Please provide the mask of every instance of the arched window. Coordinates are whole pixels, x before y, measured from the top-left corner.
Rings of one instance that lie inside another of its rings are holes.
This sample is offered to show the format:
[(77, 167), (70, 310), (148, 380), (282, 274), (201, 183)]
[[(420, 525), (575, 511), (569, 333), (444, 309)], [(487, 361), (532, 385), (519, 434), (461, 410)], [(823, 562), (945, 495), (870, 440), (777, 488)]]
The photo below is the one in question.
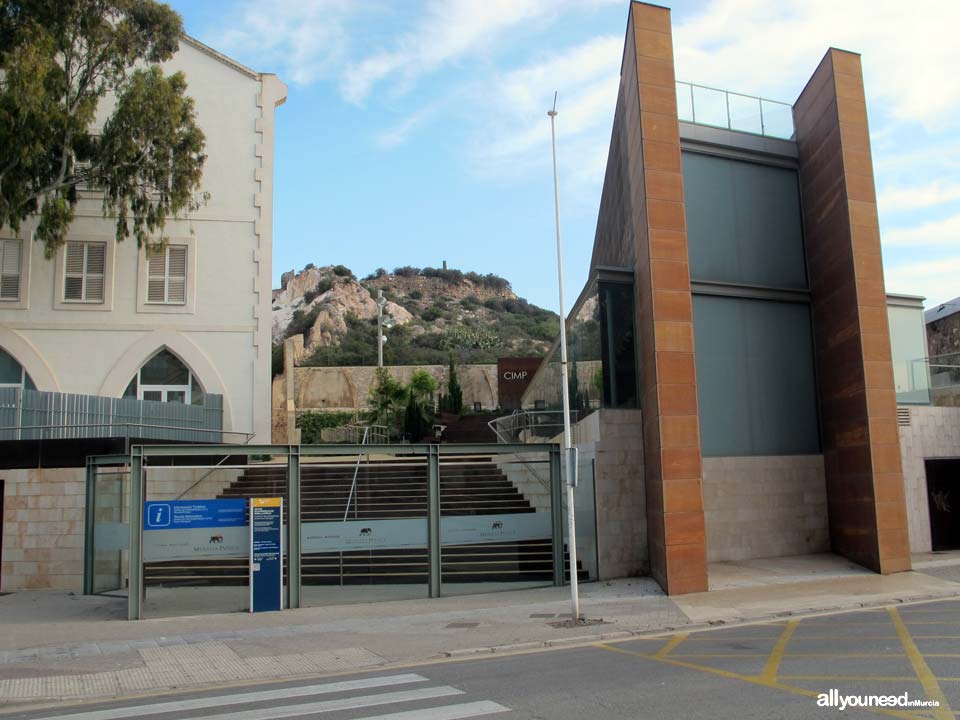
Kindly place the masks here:
[(36, 390), (36, 386), (29, 375), (16, 359), (0, 347), (0, 388), (21, 388), (29, 390)]
[(185, 404), (203, 405), (205, 391), (193, 372), (177, 357), (167, 349), (163, 349), (154, 355), (143, 365), (130, 382), (125, 391), (123, 397), (165, 402), (173, 402)]

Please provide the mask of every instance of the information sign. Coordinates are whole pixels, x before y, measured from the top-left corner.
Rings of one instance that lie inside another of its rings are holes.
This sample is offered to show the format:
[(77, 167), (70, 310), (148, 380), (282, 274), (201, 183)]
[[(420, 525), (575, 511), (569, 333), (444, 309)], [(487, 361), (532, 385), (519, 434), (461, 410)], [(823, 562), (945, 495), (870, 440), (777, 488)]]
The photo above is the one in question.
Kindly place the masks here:
[(250, 498), (250, 515), (250, 612), (281, 610), (283, 604), (282, 569), (283, 547), (283, 498)]

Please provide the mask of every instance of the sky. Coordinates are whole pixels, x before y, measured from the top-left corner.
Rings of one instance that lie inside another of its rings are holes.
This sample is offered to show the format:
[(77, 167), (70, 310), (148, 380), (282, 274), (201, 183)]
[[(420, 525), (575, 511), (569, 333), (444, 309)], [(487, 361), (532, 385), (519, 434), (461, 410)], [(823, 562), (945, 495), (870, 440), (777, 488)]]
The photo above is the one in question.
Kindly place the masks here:
[[(289, 85), (288, 102), (277, 110), (275, 183), (274, 286), (282, 272), (312, 264), (345, 264), (361, 277), (380, 267), (441, 266), (503, 275), (520, 295), (543, 307), (558, 308), (549, 108), (558, 92), (557, 142), (567, 310), (586, 282), (615, 105), (629, 1), (625, 0), (173, 0), (188, 33), (255, 70), (275, 73)], [(960, 46), (954, 34), (960, 23), (960, 3), (950, 0), (681, 0), (671, 3), (677, 79), (793, 103), (829, 46), (862, 53), (887, 290), (926, 296), (928, 308), (960, 295)]]

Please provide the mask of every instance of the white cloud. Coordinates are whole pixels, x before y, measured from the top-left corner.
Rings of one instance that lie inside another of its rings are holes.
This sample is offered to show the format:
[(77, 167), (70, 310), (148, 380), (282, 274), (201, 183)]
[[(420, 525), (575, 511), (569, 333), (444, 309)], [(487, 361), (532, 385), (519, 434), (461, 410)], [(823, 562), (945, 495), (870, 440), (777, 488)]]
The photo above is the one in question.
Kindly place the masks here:
[[(940, 206), (960, 199), (960, 181), (951, 181), (937, 180), (921, 185), (890, 185), (883, 188), (878, 194), (878, 206), (884, 213), (895, 213)], [(960, 235), (956, 239), (960, 243)]]
[(295, 4), (284, 0), (247, 0), (233, 17), (229, 18), (225, 29), (211, 39), (211, 44), (229, 54), (252, 58), (257, 70), (278, 73), (283, 80), (299, 84), (307, 84), (335, 73), (347, 59), (350, 41), (349, 21), (356, 16), (372, 11), (372, 7), (347, 0), (299, 0)]
[[(898, 120), (919, 123), (929, 130), (937, 130), (955, 124), (960, 104), (960, 85), (955, 78), (956, 67), (960, 67), (960, 45), (955, 40), (955, 29), (960, 23), (960, 3), (918, 0), (908, 6), (897, 0), (784, 0), (774, 3), (764, 0), (713, 0), (702, 13), (674, 26), (674, 42), (678, 79), (756, 94), (781, 93), (790, 89), (795, 96), (830, 45), (862, 53), (868, 99)], [(792, 102), (795, 97), (773, 97)]]
[(896, 227), (885, 230), (882, 234), (882, 241), (885, 246), (896, 247), (952, 246), (954, 248), (960, 248), (960, 215), (954, 215), (949, 217), (907, 227)]
[(623, 40), (621, 36), (600, 36), (489, 79), (476, 93), (485, 99), (477, 121), (476, 136), (472, 153), (476, 166), (485, 172), (508, 173), (513, 176), (522, 175), (525, 169), (549, 161), (550, 132), (547, 111), (552, 105), (554, 91), (559, 91), (557, 127), (559, 163), (563, 180), (572, 180), (578, 185), (597, 182), (602, 177), (619, 84), (619, 73)]
[(885, 285), (888, 292), (924, 295), (927, 299), (926, 307), (932, 307), (955, 298), (959, 294), (957, 279), (960, 275), (960, 258), (955, 257), (933, 260), (891, 265), (885, 267)]
[(415, 129), (419, 127), (436, 114), (440, 107), (440, 103), (431, 103), (406, 117), (389, 129), (377, 135), (377, 144), (384, 148), (393, 148), (404, 144)]

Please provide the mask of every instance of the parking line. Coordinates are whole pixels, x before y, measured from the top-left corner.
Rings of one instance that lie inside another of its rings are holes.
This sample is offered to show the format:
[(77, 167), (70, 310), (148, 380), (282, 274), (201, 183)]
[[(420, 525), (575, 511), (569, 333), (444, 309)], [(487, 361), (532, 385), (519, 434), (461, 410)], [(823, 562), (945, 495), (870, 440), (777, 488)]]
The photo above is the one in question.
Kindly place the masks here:
[(940, 687), (936, 677), (931, 670), (916, 645), (902, 619), (896, 607), (889, 607), (888, 611), (899, 636), (905, 652), (928, 698), (939, 701), (939, 706), (933, 710), (933, 717), (939, 720), (953, 720), (954, 714)]
[[(744, 682), (809, 698), (817, 698), (821, 693), (816, 691), (794, 686), (788, 685), (778, 681), (769, 681), (757, 676), (745, 675), (717, 668), (685, 662), (669, 657), (660, 657), (631, 651), (618, 646), (609, 645), (604, 643), (595, 643), (593, 647), (614, 652), (710, 674), (723, 678)], [(876, 708), (863, 708), (864, 711), (894, 717), (915, 720), (920, 716), (911, 712), (891, 710)], [(950, 720), (954, 720), (951, 714)]]
[(658, 658), (664, 658), (668, 656), (668, 654), (688, 637), (688, 633), (681, 633), (673, 636), (671, 638), (662, 648), (656, 652), (654, 656)]
[(776, 681), (780, 663), (790, 639), (796, 630), (800, 620), (791, 620), (787, 624), (776, 644), (770, 654), (761, 676), (764, 680), (772, 682)]

